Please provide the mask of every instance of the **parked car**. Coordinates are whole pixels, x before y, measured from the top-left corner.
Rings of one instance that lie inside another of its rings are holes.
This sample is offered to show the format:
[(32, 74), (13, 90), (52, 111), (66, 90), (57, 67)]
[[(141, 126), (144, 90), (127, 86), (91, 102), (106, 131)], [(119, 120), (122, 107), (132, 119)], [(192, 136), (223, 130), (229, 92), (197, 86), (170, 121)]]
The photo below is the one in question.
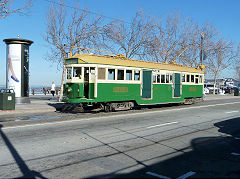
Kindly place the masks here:
[(206, 86), (204, 89), (204, 94), (209, 94), (209, 90)]
[(220, 95), (224, 95), (225, 94), (225, 90), (220, 88), (219, 93)]
[[(209, 94), (213, 94), (214, 88), (215, 87), (211, 87), (207, 88), (209, 89)], [(217, 88), (215, 88), (215, 94), (218, 94), (219, 93), (219, 89)]]
[[(215, 94), (225, 94), (225, 90), (220, 88), (215, 88)], [(212, 87), (207, 88), (209, 89), (209, 94), (213, 94), (214, 88)]]
[(233, 94), (236, 89), (240, 90), (239, 89), (239, 87), (235, 86), (231, 87), (233, 86), (228, 86), (224, 88), (225, 92), (226, 93)]
[[(214, 84), (204, 84), (204, 94), (213, 94), (214, 88)], [(215, 87), (215, 94), (219, 94), (224, 95), (225, 94), (225, 90), (223, 88), (219, 88)]]
[(232, 94), (234, 91), (232, 87), (225, 87), (225, 89), (224, 87), (225, 93)]

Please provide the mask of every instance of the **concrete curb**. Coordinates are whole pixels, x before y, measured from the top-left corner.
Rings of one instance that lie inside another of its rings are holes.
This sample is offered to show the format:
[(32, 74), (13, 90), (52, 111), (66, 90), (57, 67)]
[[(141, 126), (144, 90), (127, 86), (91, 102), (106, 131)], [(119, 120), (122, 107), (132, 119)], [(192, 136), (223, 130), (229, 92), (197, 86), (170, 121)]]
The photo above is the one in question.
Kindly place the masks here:
[(53, 112), (57, 110), (54, 108), (25, 108), (23, 109), (7, 110), (0, 110), (0, 116), (3, 115), (13, 114), (28, 113), (43, 112), (48, 112), (52, 111)]
[(240, 99), (240, 96), (225, 95), (212, 95), (210, 96), (211, 95), (207, 96), (203, 99), (207, 101), (213, 100), (217, 100), (230, 99)]
[[(56, 111), (56, 107), (55, 109), (54, 105), (57, 105), (55, 106), (63, 104), (56, 101), (57, 100), (51, 101), (48, 100), (50, 99), (46, 99), (41, 97), (40, 96), (38, 100), (35, 95), (34, 99), (32, 99), (30, 104), (17, 104), (15, 110), (0, 110), (0, 117), (1, 115), (18, 114), (24, 114), (24, 113), (28, 114), (40, 112), (52, 112)], [(204, 101), (218, 100), (231, 99), (240, 99), (240, 96), (226, 95), (207, 95), (204, 99)], [(53, 106), (50, 105), (52, 104)]]

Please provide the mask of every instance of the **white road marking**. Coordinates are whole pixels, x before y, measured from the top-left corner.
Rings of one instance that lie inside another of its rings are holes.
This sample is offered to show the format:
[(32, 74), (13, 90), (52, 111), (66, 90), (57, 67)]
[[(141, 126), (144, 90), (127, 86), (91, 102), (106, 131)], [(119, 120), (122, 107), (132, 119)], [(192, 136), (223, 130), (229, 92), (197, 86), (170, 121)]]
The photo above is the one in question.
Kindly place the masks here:
[(230, 154), (237, 156), (240, 156), (240, 154), (238, 153), (233, 152), (233, 153)]
[(231, 111), (227, 112), (224, 112), (228, 114), (233, 113), (240, 112), (238, 111)]
[(210, 105), (196, 106), (184, 108), (180, 108), (179, 110), (184, 109), (191, 109), (204, 108), (208, 107), (221, 106), (235, 104), (239, 104), (240, 102), (233, 102), (231, 103), (223, 103)]
[[(159, 178), (166, 179), (172, 179), (169, 177), (161, 175), (151, 172), (146, 172), (146, 174), (154, 176)], [(176, 178), (178, 179), (185, 179), (191, 176), (196, 174), (196, 172), (193, 172), (191, 171), (179, 177)]]
[[(160, 113), (172, 111), (178, 111), (192, 109), (205, 108), (217, 106), (221, 106), (235, 104), (239, 104), (240, 102), (233, 102), (231, 103), (225, 103), (210, 105), (196, 106), (190, 107), (186, 107), (178, 109), (170, 109), (159, 111), (139, 112), (141, 113), (139, 113), (127, 114), (128, 117), (129, 116), (133, 116), (145, 114), (158, 113)], [(112, 116), (106, 116), (102, 117), (96, 117), (84, 119), (77, 119), (65, 121), (51, 122), (38, 124), (26, 125), (20, 126), (8, 127), (4, 127), (1, 129), (12, 129), (19, 128), (30, 127), (39, 126), (50, 125), (66, 123), (76, 122), (86, 120), (101, 119), (105, 118), (114, 117)], [(122, 115), (114, 115), (115, 118), (116, 117), (126, 117), (126, 115), (126, 114), (120, 114)]]
[(79, 121), (88, 120), (95, 119), (93, 118), (90, 118), (86, 119), (79, 119), (66, 121), (52, 122), (43, 123), (39, 124), (33, 124), (20, 126), (8, 127), (4, 127), (1, 129), (13, 129), (17, 128), (32, 127), (38, 126), (51, 125), (56, 124), (69, 123)]
[(154, 176), (159, 178), (166, 179), (171, 179), (171, 178), (164, 176), (151, 172), (146, 172), (146, 174)]
[(171, 123), (166, 123), (152, 126), (147, 127), (148, 129), (158, 127), (169, 125), (178, 123), (180, 122), (169, 122)]
[(178, 179), (185, 179), (197, 173), (195, 172), (190, 171), (190, 172), (187, 173), (177, 178)]
[(239, 137), (235, 137), (236, 140), (240, 140), (240, 138)]

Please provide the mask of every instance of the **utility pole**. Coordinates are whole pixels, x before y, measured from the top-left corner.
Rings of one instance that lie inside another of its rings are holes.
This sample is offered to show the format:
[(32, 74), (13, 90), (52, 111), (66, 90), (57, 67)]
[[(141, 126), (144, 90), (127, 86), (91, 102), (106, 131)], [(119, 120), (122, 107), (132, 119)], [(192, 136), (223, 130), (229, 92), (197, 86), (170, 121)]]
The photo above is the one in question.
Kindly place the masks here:
[(203, 31), (200, 35), (201, 38), (200, 43), (200, 64), (203, 65), (203, 54), (204, 56), (203, 51), (203, 44), (204, 34)]

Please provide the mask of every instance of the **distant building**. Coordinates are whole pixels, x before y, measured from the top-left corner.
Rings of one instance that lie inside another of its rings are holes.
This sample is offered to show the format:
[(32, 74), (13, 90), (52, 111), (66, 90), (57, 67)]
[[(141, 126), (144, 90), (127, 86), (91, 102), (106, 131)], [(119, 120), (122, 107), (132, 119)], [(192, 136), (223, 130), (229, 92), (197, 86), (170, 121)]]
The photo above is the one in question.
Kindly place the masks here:
[(226, 78), (225, 85), (225, 86), (229, 86), (234, 87), (235, 86), (239, 87), (240, 83), (240, 82), (232, 78)]
[[(222, 79), (217, 79), (216, 82), (216, 87), (219, 88), (229, 86), (229, 87), (233, 87), (235, 86), (240, 87), (240, 81), (236, 80), (232, 78), (224, 78)], [(212, 79), (205, 79), (205, 85), (212, 85), (214, 84), (214, 80)]]

